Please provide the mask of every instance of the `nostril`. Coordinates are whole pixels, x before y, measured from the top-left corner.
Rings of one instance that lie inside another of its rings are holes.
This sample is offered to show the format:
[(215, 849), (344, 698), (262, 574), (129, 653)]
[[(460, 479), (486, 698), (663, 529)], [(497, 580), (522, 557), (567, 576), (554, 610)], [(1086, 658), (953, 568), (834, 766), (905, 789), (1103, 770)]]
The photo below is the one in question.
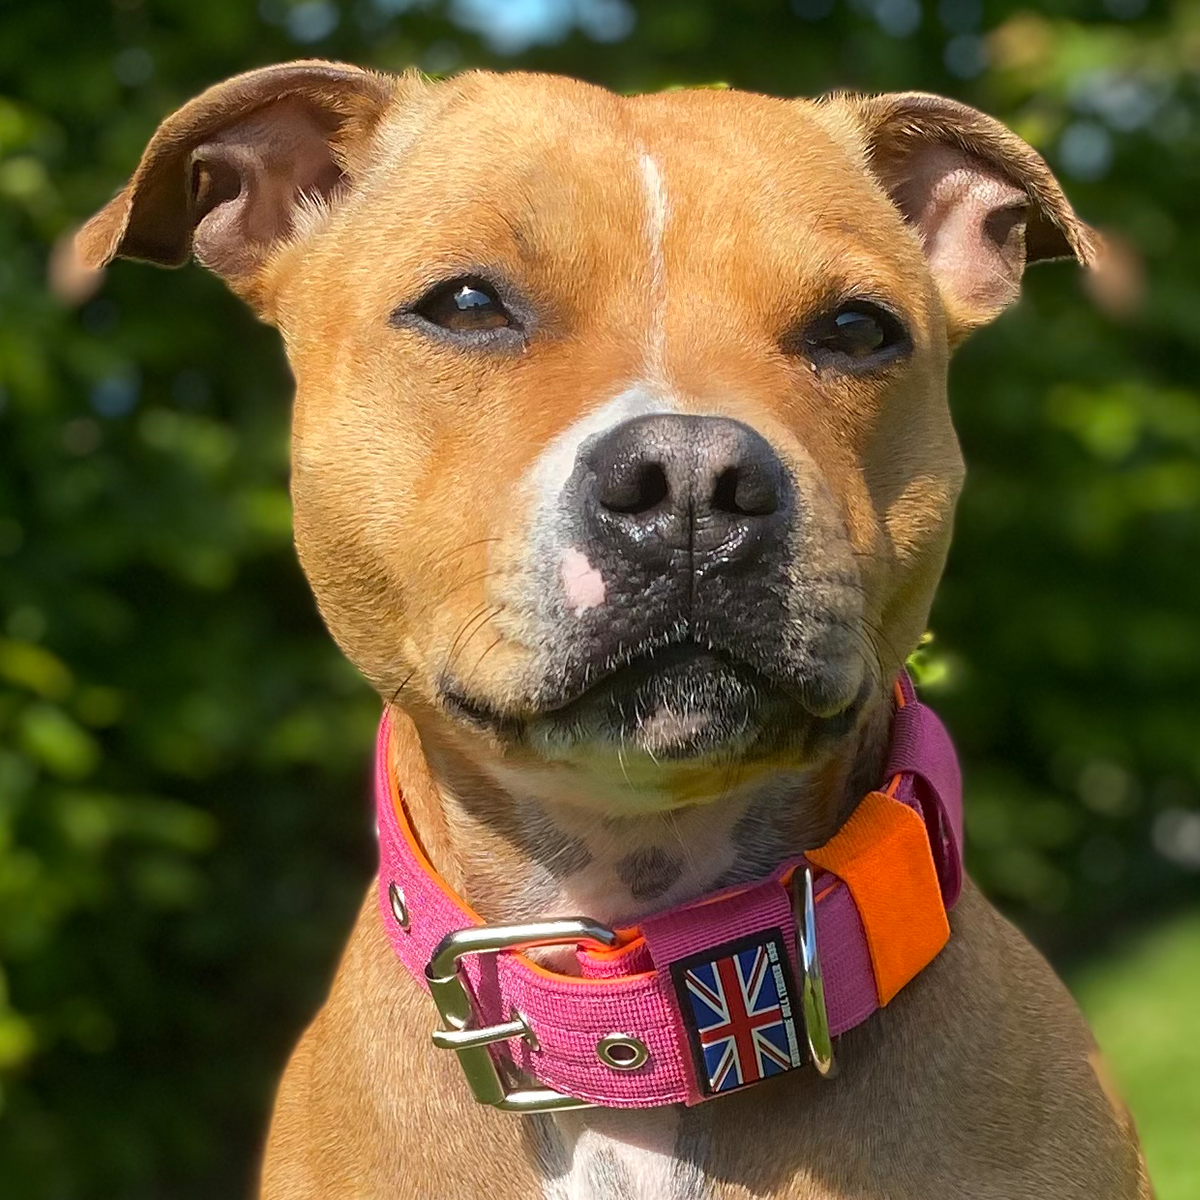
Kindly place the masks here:
[(737, 494), (739, 473), (735, 467), (731, 467), (722, 472), (717, 479), (712, 498), (713, 507), (718, 511), (730, 513), (741, 513), (738, 503)]
[(570, 502), (581, 502), (585, 519), (601, 518), (594, 530), (596, 537), (615, 539), (628, 551), (627, 540), (636, 539), (638, 554), (654, 542), (673, 546), (700, 535), (711, 542), (753, 541), (751, 530), (766, 534), (768, 523), (762, 519), (781, 517), (791, 512), (788, 469), (768, 441), (752, 428), (732, 419), (678, 414), (651, 414), (627, 420), (597, 435), (578, 456), (578, 489)]
[(777, 482), (769, 472), (731, 465), (718, 475), (712, 494), (712, 506), (715, 511), (742, 516), (765, 516), (775, 512), (779, 503), (779, 490)]
[(609, 479), (608, 486), (602, 488), (599, 498), (603, 507), (613, 512), (632, 515), (648, 512), (666, 500), (669, 494), (669, 485), (663, 465), (655, 462), (646, 462), (619, 481)]

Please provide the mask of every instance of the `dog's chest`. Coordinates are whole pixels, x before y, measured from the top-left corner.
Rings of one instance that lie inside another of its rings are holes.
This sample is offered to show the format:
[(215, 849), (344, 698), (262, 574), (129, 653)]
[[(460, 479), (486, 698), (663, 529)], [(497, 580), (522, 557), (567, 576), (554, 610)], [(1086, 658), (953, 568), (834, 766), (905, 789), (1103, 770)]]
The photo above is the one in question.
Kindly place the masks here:
[(681, 1144), (679, 1115), (669, 1110), (626, 1112), (595, 1110), (585, 1113), (569, 1113), (545, 1120), (540, 1126), (535, 1140), (545, 1200), (704, 1200), (712, 1195), (703, 1172)]

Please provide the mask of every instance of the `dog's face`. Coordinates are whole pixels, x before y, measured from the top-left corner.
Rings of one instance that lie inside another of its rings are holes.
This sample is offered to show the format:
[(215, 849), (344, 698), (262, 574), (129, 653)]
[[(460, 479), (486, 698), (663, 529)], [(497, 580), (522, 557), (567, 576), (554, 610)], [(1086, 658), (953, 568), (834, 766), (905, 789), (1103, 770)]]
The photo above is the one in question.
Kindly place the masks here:
[(921, 634), (945, 555), (962, 468), (944, 389), (950, 347), (1012, 300), (1027, 258), (1093, 255), (1092, 243), (1038, 156), (995, 122), (949, 102), (914, 96), (795, 102), (706, 90), (627, 99), (556, 77), (471, 75), (445, 83), (387, 79), (328, 64), (300, 64), (242, 76), (182, 110), (158, 133), (129, 188), (85, 230), (82, 247), (94, 262), (122, 253), (174, 263), (192, 247), (282, 329), (297, 382), (293, 484), (297, 546), (325, 618), (342, 647), (384, 696), (411, 711), (426, 740), (525, 790), (612, 810), (665, 808), (719, 796), (734, 760), (743, 776), (813, 765), (887, 697), (892, 679)]

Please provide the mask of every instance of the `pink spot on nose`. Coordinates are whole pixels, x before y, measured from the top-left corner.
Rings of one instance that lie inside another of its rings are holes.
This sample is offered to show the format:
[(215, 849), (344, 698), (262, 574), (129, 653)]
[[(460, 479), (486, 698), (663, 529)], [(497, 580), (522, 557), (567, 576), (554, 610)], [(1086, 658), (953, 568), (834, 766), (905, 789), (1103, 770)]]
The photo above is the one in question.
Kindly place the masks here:
[(605, 598), (605, 583), (599, 570), (593, 567), (585, 554), (574, 548), (570, 548), (563, 553), (561, 565), (561, 575), (567, 603), (575, 617), (603, 603)]

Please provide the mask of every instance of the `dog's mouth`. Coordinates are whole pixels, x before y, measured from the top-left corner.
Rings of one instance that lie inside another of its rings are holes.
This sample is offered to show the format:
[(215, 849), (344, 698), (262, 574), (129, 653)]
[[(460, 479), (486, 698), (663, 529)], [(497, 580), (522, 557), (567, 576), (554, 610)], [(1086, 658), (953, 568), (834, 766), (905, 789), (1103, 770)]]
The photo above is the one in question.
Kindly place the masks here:
[(684, 641), (660, 647), (647, 646), (621, 661), (584, 673), (580, 682), (568, 691), (544, 689), (542, 702), (519, 716), (446, 686), (442, 695), (450, 712), (509, 741), (523, 743), (549, 760), (571, 757), (582, 748), (597, 750), (609, 745), (623, 756), (640, 753), (657, 762), (705, 759), (746, 760), (778, 754), (790, 747), (807, 759), (822, 745), (835, 742), (852, 728), (866, 699), (867, 686), (836, 712), (816, 711), (809, 692), (799, 683), (778, 679), (726, 649)]
[(577, 698), (544, 714), (541, 731), (547, 750), (558, 744), (587, 740), (613, 741), (660, 759), (690, 759), (721, 751), (743, 753), (761, 737), (762, 727), (772, 715), (781, 717), (789, 702), (786, 691), (755, 668), (725, 652), (687, 643), (642, 653), (593, 684)]

